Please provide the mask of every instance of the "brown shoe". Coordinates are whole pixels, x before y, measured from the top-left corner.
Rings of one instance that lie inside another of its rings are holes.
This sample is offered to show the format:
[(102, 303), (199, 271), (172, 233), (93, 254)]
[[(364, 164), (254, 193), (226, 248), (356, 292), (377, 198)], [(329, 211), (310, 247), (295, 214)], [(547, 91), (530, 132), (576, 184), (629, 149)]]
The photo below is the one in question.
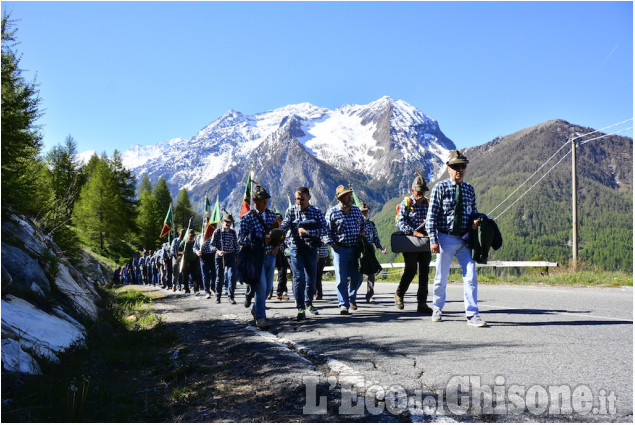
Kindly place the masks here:
[(395, 300), (395, 305), (398, 309), (403, 310), (404, 308), (403, 297), (401, 297), (396, 293), (394, 298)]

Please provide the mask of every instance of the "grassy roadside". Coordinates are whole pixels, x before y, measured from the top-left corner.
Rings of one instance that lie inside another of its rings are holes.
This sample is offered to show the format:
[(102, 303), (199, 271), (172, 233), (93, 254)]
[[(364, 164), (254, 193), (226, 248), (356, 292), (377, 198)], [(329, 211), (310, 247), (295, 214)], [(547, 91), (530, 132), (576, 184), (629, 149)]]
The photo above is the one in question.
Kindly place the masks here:
[[(548, 274), (535, 271), (530, 272), (526, 272), (517, 276), (509, 275), (499, 276), (491, 274), (479, 274), (479, 283), (492, 284), (514, 284), (523, 285), (538, 284), (556, 286), (583, 287), (612, 287), (633, 286), (633, 275), (622, 272), (593, 271), (585, 270), (573, 273), (566, 270), (558, 271), (559, 270), (552, 271)], [(456, 274), (457, 281), (460, 275)]]
[[(479, 284), (535, 285), (563, 286), (572, 287), (633, 287), (633, 274), (629, 272), (617, 271), (608, 271), (587, 266), (576, 272), (564, 267), (553, 268), (547, 273), (543, 270), (535, 268), (521, 268), (499, 269), (495, 274), (491, 268), (477, 268)], [(378, 278), (378, 282), (398, 282), (402, 273), (402, 269), (396, 269), (386, 278)], [(450, 282), (462, 281), (461, 270), (452, 268), (448, 278)], [(432, 268), (429, 275), (429, 283), (431, 284), (436, 269)], [(325, 273), (325, 280), (335, 281), (332, 277), (328, 279)], [(412, 282), (417, 282), (419, 277), (415, 277)]]
[(87, 326), (87, 338), (84, 346), (75, 347), (61, 354), (59, 364), (41, 362), (42, 376), (32, 376), (2, 372), (2, 422), (129, 422), (139, 420), (139, 412), (147, 414), (154, 404), (144, 389), (151, 383), (156, 383), (154, 373), (170, 364), (168, 354), (175, 340), (173, 333), (164, 327), (160, 318), (153, 313), (150, 306), (151, 298), (137, 291), (119, 290), (109, 290), (102, 293), (102, 314), (98, 320)]

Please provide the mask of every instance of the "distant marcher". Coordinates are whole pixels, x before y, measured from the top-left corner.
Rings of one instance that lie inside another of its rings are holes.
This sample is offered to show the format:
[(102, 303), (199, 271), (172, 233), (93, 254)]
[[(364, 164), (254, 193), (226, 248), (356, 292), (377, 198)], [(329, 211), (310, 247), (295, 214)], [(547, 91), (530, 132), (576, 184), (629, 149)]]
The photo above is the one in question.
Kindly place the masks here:
[(345, 315), (349, 314), (349, 307), (356, 311), (357, 307), (355, 296), (363, 278), (357, 268), (356, 261), (356, 254), (359, 238), (362, 234), (363, 224), (364, 219), (360, 209), (352, 204), (352, 189), (341, 185), (336, 188), (336, 196), (338, 200), (338, 205), (331, 207), (326, 214), (327, 230), (326, 241), (332, 248), (337, 290), (338, 302), (341, 314)]
[(472, 229), (478, 229), (479, 220), (471, 220), (470, 216), (477, 213), (476, 195), (472, 186), (464, 181), (468, 160), (459, 150), (452, 150), (447, 163), (450, 178), (436, 184), (431, 192), (429, 208), (426, 221), (426, 229), (429, 235), (431, 252), (437, 254), (437, 264), (433, 292), (433, 305), (432, 322), (442, 322), (442, 312), (446, 299), (446, 286), (452, 260), (456, 257), (462, 269), (464, 288), (464, 302), (467, 320), (467, 324), (471, 326), (482, 327), (487, 324), (480, 318), (477, 302), (477, 292), (478, 286), (475, 262), (472, 258), (472, 254), (463, 237)]
[(195, 233), (194, 229), (190, 229), (187, 240), (182, 241), (179, 247), (179, 254), (183, 256), (185, 260), (181, 260), (183, 265), (181, 272), (183, 280), (184, 290), (186, 294), (190, 294), (189, 283), (190, 276), (191, 278), (194, 292), (197, 296), (200, 290), (201, 282), (200, 262), (198, 256), (194, 253)]
[(325, 268), (328, 257), (328, 245), (324, 241), (323, 237), (322, 244), (318, 249), (318, 258), (316, 272), (316, 291), (315, 300), (323, 300), (323, 284), (322, 286), (324, 268)]
[[(276, 294), (277, 293), (276, 299), (280, 301), (285, 301), (289, 299), (287, 295), (288, 269), (291, 267), (287, 255), (287, 251), (290, 256), (290, 252), (287, 240), (280, 245), (278, 253), (276, 256), (277, 284)], [(282, 223), (284, 217), (280, 214), (276, 212), (276, 218), (279, 223)]]
[(216, 254), (216, 250), (212, 244), (212, 236), (207, 241), (202, 242), (204, 234), (202, 233), (196, 237), (194, 248), (195, 253), (199, 257), (202, 279), (203, 288), (206, 294), (206, 298), (210, 300), (212, 292), (214, 292), (214, 286), (216, 279), (216, 272), (214, 259)]
[[(247, 246), (254, 253), (262, 253), (260, 258), (262, 262), (260, 278), (255, 284), (255, 288), (251, 285), (254, 291), (254, 304), (252, 308), (252, 312), (258, 329), (268, 329), (270, 325), (266, 317), (266, 300), (273, 287), (273, 277), (275, 269), (275, 261), (279, 246), (270, 245), (271, 240), (270, 231), (275, 227), (274, 223), (277, 223), (275, 213), (267, 208), (268, 202), (271, 197), (264, 187), (257, 184), (254, 188), (254, 198), (255, 209), (252, 209), (241, 217), (238, 241), (241, 246)], [(248, 294), (244, 306), (249, 307), (251, 300)], [(242, 277), (246, 279), (244, 272)]]
[(322, 243), (320, 237), (326, 234), (326, 222), (322, 211), (310, 204), (311, 195), (309, 189), (305, 187), (299, 187), (295, 192), (296, 205), (289, 208), (281, 225), (281, 229), (287, 232), (293, 276), (293, 288), (297, 311), (297, 320), (305, 320), (307, 310), (312, 314), (318, 314), (318, 310), (312, 305), (315, 292), (315, 282), (318, 257), (318, 248)]
[(113, 283), (118, 285), (121, 281), (121, 267), (117, 267), (114, 271), (113, 276)]
[(172, 243), (171, 251), (173, 266), (172, 290), (175, 292), (181, 289), (182, 276), (180, 268), (181, 259), (181, 255), (179, 253), (179, 248), (182, 241), (184, 240), (186, 229), (181, 229), (180, 233), (177, 238), (176, 235)]
[(162, 276), (162, 283), (161, 287), (165, 289), (169, 288), (171, 284), (172, 278), (172, 267), (171, 248), (169, 243), (165, 242), (163, 245), (163, 254), (162, 259), (164, 272)]
[(228, 290), (228, 297), (230, 304), (235, 304), (235, 294), (237, 275), (235, 271), (236, 256), (239, 250), (237, 236), (236, 232), (233, 228), (234, 220), (232, 214), (225, 214), (223, 217), (223, 225), (214, 231), (211, 244), (215, 251), (215, 269), (216, 279), (215, 283), (216, 299), (216, 303), (221, 303), (221, 292), (226, 283)]
[(125, 285), (129, 285), (130, 283), (130, 268), (128, 264), (129, 263), (125, 263), (124, 268), (123, 266), (122, 272), (123, 284)]
[[(364, 217), (364, 228), (365, 236), (369, 244), (373, 245), (384, 254), (388, 252), (381, 242), (378, 233), (375, 223), (369, 219), (370, 213), (370, 207), (365, 203), (362, 204), (360, 209)], [(366, 303), (374, 303), (373, 297), (375, 292), (374, 289), (376, 275), (372, 274), (373, 275), (367, 275), (367, 282)]]
[[(431, 259), (431, 251), (421, 252), (403, 252), (405, 267), (394, 297), (396, 307), (404, 310), (404, 296), (418, 270), (417, 307), (417, 312), (426, 315), (432, 314), (432, 309), (427, 305), (429, 266)], [(397, 228), (405, 234), (421, 238), (426, 236), (425, 225), (430, 201), (424, 195), (429, 189), (423, 177), (419, 175), (414, 179), (411, 189), (411, 195), (405, 198), (400, 204), (397, 219)]]
[(141, 259), (143, 258), (138, 251), (135, 255), (133, 262), (134, 266), (134, 276), (135, 284), (139, 285), (143, 284), (142, 280), (141, 265)]

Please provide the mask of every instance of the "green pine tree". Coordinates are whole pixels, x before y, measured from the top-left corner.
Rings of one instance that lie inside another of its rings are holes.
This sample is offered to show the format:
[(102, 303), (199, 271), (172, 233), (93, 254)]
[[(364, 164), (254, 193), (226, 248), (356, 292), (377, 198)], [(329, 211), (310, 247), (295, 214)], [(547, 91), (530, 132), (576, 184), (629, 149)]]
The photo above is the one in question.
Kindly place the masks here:
[(136, 219), (137, 207), (136, 184), (136, 179), (130, 170), (126, 169), (123, 165), (121, 154), (118, 150), (115, 150), (110, 164), (113, 173), (117, 184), (117, 189), (120, 205), (122, 210), (122, 214), (120, 218), (120, 225), (124, 232), (133, 235), (136, 231)]
[(163, 223), (163, 213), (159, 210), (157, 201), (152, 192), (144, 189), (140, 193), (137, 221), (137, 225), (139, 232), (139, 242), (144, 249), (156, 249), (159, 243), (159, 236)]
[(183, 228), (187, 228), (190, 218), (195, 215), (191, 203), (187, 190), (184, 187), (178, 194), (176, 203), (174, 211), (174, 216), (175, 224)]
[(120, 222), (118, 215), (122, 213), (121, 202), (117, 188), (117, 180), (111, 170), (107, 160), (102, 159), (96, 165), (91, 177), (81, 191), (74, 209), (74, 220), (86, 243), (95, 247), (104, 252), (113, 244), (117, 243), (115, 234), (120, 235), (122, 230), (117, 228)]
[(57, 145), (46, 155), (45, 159), (50, 175), (51, 185), (58, 209), (59, 213), (67, 217), (71, 217), (74, 204), (78, 197), (84, 179), (83, 172), (83, 167), (81, 163), (77, 158), (76, 141), (69, 135), (65, 141), (64, 145)]
[(1, 26), (1, 39), (2, 43), (1, 62), (2, 105), (1, 112), (1, 155), (2, 159), (1, 174), (2, 208), (4, 212), (6, 207), (12, 207), (19, 212), (36, 212), (39, 207), (36, 196), (38, 192), (37, 180), (32, 177), (37, 174), (39, 166), (38, 156), (41, 149), (41, 136), (36, 121), (41, 115), (39, 108), (40, 100), (36, 82), (26, 83), (19, 65), (19, 57), (13, 48), (16, 44), (14, 21), (10, 19), (10, 15), (5, 13), (2, 17)]
[[(157, 182), (153, 190), (153, 194), (157, 202), (157, 207), (160, 213), (160, 216), (164, 217), (173, 201), (171, 194), (168, 188), (167, 183), (164, 177), (161, 177)], [(164, 224), (161, 219), (159, 225)]]
[(137, 189), (137, 193), (139, 198), (144, 190), (150, 192), (153, 190), (151, 181), (150, 180), (149, 175), (146, 173), (142, 178), (140, 183)]

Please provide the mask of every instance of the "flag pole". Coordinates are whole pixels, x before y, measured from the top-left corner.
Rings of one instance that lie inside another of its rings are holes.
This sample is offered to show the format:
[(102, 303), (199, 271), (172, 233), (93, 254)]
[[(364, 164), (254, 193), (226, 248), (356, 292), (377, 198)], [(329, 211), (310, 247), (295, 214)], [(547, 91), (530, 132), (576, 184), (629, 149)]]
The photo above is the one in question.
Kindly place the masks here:
[(253, 193), (253, 179), (254, 175), (253, 168), (254, 164), (253, 160), (251, 164), (250, 175), (250, 209), (252, 208), (253, 198), (254, 198)]

